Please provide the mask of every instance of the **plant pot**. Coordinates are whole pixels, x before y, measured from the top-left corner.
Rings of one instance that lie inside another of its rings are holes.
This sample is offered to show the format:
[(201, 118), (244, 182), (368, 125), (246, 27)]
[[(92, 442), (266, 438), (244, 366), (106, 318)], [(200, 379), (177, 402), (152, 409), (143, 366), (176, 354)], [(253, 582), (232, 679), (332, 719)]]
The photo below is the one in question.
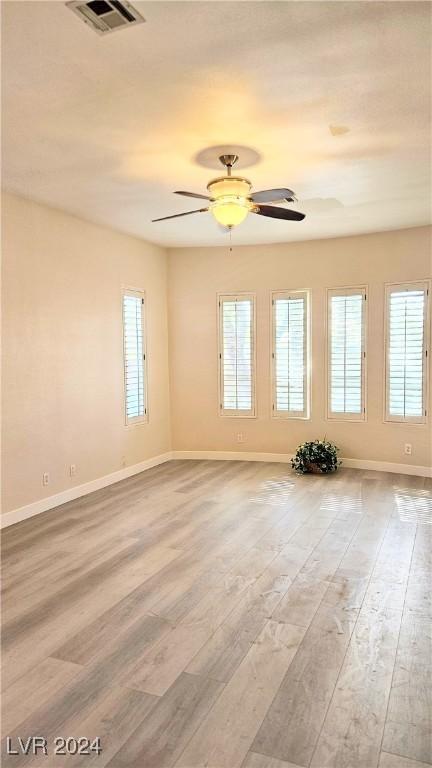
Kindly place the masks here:
[(321, 468), (316, 464), (311, 462), (307, 462), (306, 465), (308, 472), (315, 474), (321, 474), (322, 472)]

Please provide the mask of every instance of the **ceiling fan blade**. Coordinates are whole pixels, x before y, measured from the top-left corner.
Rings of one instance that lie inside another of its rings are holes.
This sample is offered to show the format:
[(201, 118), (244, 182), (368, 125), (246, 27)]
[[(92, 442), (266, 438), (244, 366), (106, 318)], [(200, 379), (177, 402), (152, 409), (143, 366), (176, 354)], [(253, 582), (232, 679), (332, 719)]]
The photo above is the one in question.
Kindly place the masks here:
[(159, 218), (152, 220), (152, 222), (155, 222), (162, 221), (179, 217), (187, 216), (188, 215), (201, 212), (205, 212), (209, 210), (208, 208), (200, 208), (202, 209), (198, 209), (186, 212), (168, 216)]
[(265, 205), (260, 205), (254, 210), (251, 212), (261, 215), (274, 218), (297, 221), (301, 221), (305, 218), (305, 214), (285, 208)]
[(178, 194), (184, 196), (201, 199), (209, 200), (210, 201), (214, 199), (210, 197), (202, 194), (185, 191), (176, 191), (173, 193)]
[(250, 199), (254, 202), (259, 203), (264, 203), (275, 202), (285, 200), (292, 201), (295, 199), (295, 195), (293, 191), (287, 188), (275, 188), (277, 189), (264, 190), (256, 192), (250, 195)]

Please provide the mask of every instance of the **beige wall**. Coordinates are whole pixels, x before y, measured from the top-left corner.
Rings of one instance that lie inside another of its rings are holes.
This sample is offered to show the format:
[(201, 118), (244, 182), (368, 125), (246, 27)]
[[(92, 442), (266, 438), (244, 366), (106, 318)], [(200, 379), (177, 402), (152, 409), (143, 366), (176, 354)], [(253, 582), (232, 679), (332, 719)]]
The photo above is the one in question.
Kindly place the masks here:
[[(277, 245), (225, 248), (173, 249), (169, 255), (170, 378), (171, 385), (173, 449), (180, 450), (250, 451), (291, 453), (301, 441), (327, 436), (341, 447), (341, 454), (346, 457), (431, 466), (431, 427), (383, 423), (383, 387), (384, 283), (427, 278), (431, 273), (431, 229), (425, 227), (363, 236)], [(365, 423), (330, 422), (325, 419), (325, 312), (326, 287), (368, 285), (368, 367), (367, 371), (368, 417)], [(308, 421), (271, 419), (270, 395), (270, 291), (278, 289), (310, 289), (312, 302), (312, 418)], [(216, 292), (256, 291), (257, 306), (257, 419), (222, 418), (218, 414), (217, 334)], [(412, 442), (412, 456), (404, 456), (405, 442)], [(245, 437), (245, 444), (239, 445), (236, 438), (240, 431)]]
[[(3, 205), (3, 512), (10, 510), (170, 450), (170, 433), (166, 296), (167, 272), (166, 253), (160, 248), (14, 196), (4, 195)], [(150, 423), (138, 426), (124, 427), (121, 307), (121, 286), (145, 289), (147, 300), (148, 376)], [(50, 472), (50, 484), (43, 488), (42, 474)], [(76, 463), (77, 473), (73, 479), (69, 475), (69, 466)]]

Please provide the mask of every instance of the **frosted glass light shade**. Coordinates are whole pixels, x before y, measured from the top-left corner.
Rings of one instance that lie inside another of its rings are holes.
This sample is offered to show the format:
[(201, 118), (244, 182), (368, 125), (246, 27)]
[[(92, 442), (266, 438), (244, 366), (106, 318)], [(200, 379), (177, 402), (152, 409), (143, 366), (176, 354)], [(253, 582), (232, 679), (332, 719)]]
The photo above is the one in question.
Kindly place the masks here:
[(231, 228), (241, 223), (247, 216), (249, 212), (249, 208), (245, 205), (235, 201), (229, 200), (224, 202), (222, 197), (222, 199), (211, 206), (211, 211), (215, 219), (223, 226)]

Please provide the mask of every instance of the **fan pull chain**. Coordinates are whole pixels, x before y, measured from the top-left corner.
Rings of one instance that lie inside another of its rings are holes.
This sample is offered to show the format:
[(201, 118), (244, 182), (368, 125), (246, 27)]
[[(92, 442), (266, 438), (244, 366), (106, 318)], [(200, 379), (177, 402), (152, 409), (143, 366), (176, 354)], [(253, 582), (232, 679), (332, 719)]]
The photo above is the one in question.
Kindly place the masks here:
[(232, 252), (232, 229), (230, 226), (229, 233), (230, 243), (229, 252)]

